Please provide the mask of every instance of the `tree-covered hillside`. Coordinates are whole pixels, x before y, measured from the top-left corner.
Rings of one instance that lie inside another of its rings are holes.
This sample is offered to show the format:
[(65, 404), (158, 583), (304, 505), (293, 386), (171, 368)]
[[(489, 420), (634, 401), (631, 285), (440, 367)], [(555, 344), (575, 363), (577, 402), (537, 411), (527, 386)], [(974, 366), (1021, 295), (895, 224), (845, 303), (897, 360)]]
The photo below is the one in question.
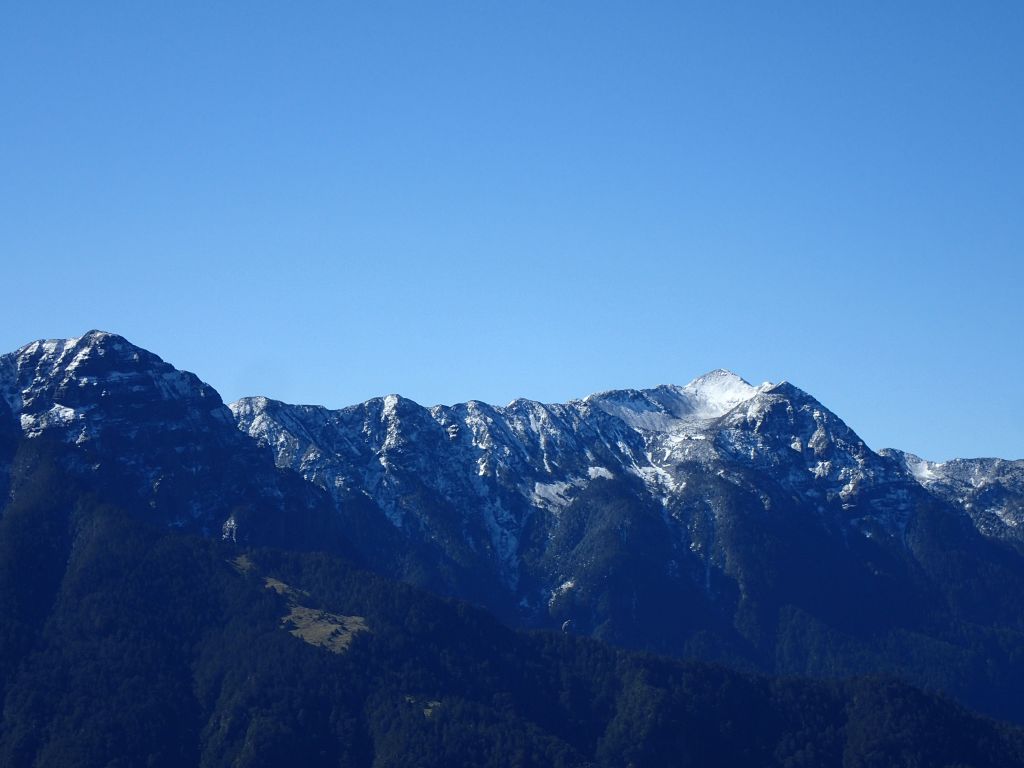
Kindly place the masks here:
[(3, 696), (0, 763), (9, 766), (310, 766), (699, 766), (771, 765), (786, 766), (1004, 766), (1024, 763), (1022, 732), (971, 714), (945, 699), (890, 680), (868, 679), (837, 683), (749, 676), (716, 665), (685, 663), (628, 653), (570, 633), (518, 634), (481, 611), (360, 570), (334, 555), (237, 546), (146, 523), (143, 511), (111, 503), (103, 490), (66, 474), (67, 448), (41, 440), (21, 440), (11, 458), (12, 500), (0, 517), (0, 678)]

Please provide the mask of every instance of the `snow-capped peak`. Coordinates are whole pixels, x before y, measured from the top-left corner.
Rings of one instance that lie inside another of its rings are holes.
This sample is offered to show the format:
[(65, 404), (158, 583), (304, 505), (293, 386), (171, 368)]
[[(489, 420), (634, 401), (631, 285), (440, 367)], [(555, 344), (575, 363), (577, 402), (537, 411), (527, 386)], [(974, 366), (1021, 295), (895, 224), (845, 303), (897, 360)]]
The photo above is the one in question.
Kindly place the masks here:
[(756, 388), (736, 374), (726, 369), (716, 369), (693, 380), (681, 389), (692, 405), (691, 415), (696, 418), (713, 418), (723, 415), (736, 406), (750, 399), (771, 384), (766, 384)]
[(738, 405), (771, 387), (769, 383), (754, 387), (737, 375), (724, 369), (717, 369), (695, 379), (685, 386), (663, 385), (647, 390), (624, 390), (599, 393), (588, 397), (586, 401), (621, 419), (634, 428), (664, 432), (683, 427), (690, 428), (696, 424), (720, 417)]

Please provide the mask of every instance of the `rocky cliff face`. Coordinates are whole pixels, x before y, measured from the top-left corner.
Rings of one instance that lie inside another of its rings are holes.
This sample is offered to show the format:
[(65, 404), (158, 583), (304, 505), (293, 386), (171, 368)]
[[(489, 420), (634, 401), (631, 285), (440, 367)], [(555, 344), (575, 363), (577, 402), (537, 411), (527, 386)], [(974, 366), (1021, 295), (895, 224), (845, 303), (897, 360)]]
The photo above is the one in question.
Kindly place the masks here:
[(286, 472), (275, 469), (270, 453), (236, 431), (232, 415), (216, 391), (190, 373), (178, 370), (154, 355), (113, 334), (93, 330), (77, 339), (37, 341), (0, 358), (0, 411), (0, 419), (13, 439), (56, 441), (73, 449), (68, 470), (117, 492), (117, 498), (145, 510), (146, 516), (160, 523), (215, 536), (291, 537), (301, 527), (291, 523), (303, 520), (321, 528), (334, 517), (322, 492)]
[(944, 462), (931, 462), (911, 454), (895, 450), (881, 452), (900, 461), (921, 485), (934, 495), (963, 510), (971, 518), (978, 530), (987, 536), (1014, 542), (1018, 545), (1024, 544), (1024, 460), (1012, 461), (994, 458), (956, 459)]

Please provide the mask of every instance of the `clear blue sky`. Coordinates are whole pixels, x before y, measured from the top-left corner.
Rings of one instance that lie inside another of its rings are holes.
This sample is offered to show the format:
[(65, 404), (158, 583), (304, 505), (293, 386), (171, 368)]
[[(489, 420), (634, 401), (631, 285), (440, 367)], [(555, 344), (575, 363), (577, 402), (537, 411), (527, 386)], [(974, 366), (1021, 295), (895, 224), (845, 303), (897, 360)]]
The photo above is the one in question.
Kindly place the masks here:
[(815, 394), (877, 448), (894, 444), (936, 460), (956, 455), (1024, 456), (1022, 301), (1024, 271), (1024, 2), (359, 2), (133, 2), (4, 3), (0, 8), (0, 349), (10, 350), (34, 338), (72, 336), (94, 327), (115, 331), (212, 383), (228, 401), (248, 393), (339, 406), (395, 391), (426, 404), (478, 399), (501, 403), (520, 395), (555, 402), (602, 389), (684, 382), (714, 367), (729, 367), (753, 382), (787, 379)]

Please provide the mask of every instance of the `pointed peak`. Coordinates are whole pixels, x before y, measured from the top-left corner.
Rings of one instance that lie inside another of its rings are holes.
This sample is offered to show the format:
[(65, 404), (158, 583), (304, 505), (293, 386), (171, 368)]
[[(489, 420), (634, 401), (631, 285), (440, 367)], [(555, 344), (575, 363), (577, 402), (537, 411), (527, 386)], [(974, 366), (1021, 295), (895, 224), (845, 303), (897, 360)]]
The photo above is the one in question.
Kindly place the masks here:
[(404, 396), (395, 393), (392, 393), (379, 397), (367, 402), (374, 403), (379, 403), (383, 415), (409, 414), (425, 410), (420, 404), (413, 400)]
[(693, 380), (681, 390), (704, 405), (700, 410), (711, 411), (718, 411), (719, 415), (754, 396), (766, 386), (755, 387), (738, 375), (726, 369), (716, 369)]
[(724, 368), (717, 368), (702, 375), (692, 380), (686, 387), (696, 387), (714, 384), (730, 383), (736, 385), (744, 385), (751, 388), (750, 383), (732, 371)]
[(814, 397), (804, 390), (786, 380), (768, 386), (763, 389), (766, 393), (780, 395), (787, 398), (806, 399), (817, 401)]

